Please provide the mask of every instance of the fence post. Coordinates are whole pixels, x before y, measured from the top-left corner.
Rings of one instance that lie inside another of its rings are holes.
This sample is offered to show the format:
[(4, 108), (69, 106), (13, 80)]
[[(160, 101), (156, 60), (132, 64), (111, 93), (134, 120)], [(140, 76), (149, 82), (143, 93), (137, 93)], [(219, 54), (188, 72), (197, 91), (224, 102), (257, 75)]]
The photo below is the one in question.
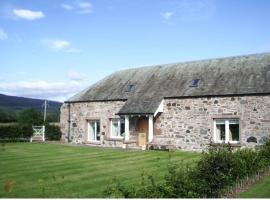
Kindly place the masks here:
[(43, 136), (44, 137), (42, 138), (44, 143), (45, 139), (45, 126), (43, 124), (42, 128)]

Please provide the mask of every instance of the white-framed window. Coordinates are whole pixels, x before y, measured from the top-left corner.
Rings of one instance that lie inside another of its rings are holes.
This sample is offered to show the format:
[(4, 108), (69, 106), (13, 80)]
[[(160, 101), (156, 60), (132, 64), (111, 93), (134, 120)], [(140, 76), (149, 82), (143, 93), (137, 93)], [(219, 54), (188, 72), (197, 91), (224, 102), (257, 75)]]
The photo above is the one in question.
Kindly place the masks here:
[(124, 120), (122, 119), (111, 119), (111, 137), (114, 138), (122, 138), (124, 137), (125, 125)]
[(88, 141), (97, 142), (95, 141), (100, 141), (100, 121), (98, 120), (89, 120), (88, 123)]
[(239, 143), (240, 134), (239, 123), (239, 119), (214, 119), (214, 142), (221, 143)]

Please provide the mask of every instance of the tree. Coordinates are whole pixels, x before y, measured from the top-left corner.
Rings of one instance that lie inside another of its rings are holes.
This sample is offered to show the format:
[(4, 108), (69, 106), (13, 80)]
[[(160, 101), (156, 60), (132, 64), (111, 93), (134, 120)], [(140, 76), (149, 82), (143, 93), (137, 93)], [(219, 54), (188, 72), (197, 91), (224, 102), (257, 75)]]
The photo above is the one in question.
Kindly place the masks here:
[(28, 126), (32, 127), (34, 125), (42, 125), (43, 123), (43, 119), (42, 114), (38, 111), (32, 108), (28, 109), (26, 109), (20, 112), (18, 118), (18, 123), (22, 126)]

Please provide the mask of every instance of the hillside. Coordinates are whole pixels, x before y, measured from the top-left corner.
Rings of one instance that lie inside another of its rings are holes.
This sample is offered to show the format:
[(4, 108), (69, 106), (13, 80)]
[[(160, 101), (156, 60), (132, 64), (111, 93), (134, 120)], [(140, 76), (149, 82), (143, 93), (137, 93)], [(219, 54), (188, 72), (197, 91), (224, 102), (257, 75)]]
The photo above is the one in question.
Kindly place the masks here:
[[(5, 94), (0, 94), (0, 108), (1, 110), (12, 111), (18, 111), (23, 110), (29, 108), (33, 108), (39, 111), (41, 111), (44, 109), (42, 105), (44, 104), (44, 100), (38, 99), (29, 98), (13, 96), (3, 95)], [(61, 102), (51, 101), (47, 101), (49, 105), (48, 108), (48, 112), (58, 112), (62, 104)]]

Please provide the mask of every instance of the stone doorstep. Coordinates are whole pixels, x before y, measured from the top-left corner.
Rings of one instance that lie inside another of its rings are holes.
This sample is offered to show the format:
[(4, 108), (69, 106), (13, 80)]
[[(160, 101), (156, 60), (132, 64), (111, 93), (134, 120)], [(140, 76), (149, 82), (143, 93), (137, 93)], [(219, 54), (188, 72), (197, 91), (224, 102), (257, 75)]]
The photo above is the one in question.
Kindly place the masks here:
[(129, 140), (127, 141), (123, 140), (123, 144), (128, 144), (137, 143), (137, 141), (135, 140)]
[(84, 142), (81, 144), (87, 145), (96, 146), (100, 146), (101, 144), (101, 142)]
[(152, 143), (148, 143), (147, 145), (147, 149), (149, 149), (153, 148), (153, 150), (164, 150), (169, 151), (174, 150), (177, 148), (173, 145), (169, 144), (164, 144)]
[(120, 141), (120, 142), (125, 140), (121, 138), (107, 138), (103, 140), (108, 141)]

